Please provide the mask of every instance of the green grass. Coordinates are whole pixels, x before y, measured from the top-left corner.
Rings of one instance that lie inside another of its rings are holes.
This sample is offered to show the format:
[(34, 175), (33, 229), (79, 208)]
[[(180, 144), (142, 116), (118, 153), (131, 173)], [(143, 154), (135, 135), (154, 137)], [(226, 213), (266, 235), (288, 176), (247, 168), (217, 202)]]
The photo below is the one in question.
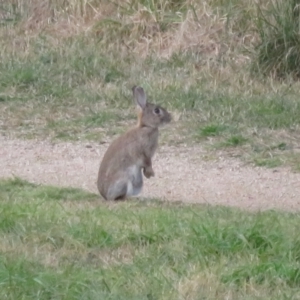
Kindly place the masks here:
[(300, 265), (299, 214), (286, 213), (273, 211), (250, 213), (231, 208), (196, 205), (171, 204), (153, 200), (131, 201), (116, 204), (102, 202), (98, 196), (77, 189), (40, 186), (16, 178), (0, 181), (0, 299), (205, 299), (299, 299)]
[(299, 63), (300, 59), (299, 52), (300, 39), (299, 38), (299, 23), (300, 19), (299, 8), (299, 1), (297, 0), (284, 1), (276, 0), (271, 0), (267, 8), (261, 7), (261, 5), (257, 5), (258, 15), (257, 22), (257, 30), (260, 36), (260, 41), (256, 47), (256, 57), (254, 67), (260, 72), (280, 78), (284, 78), (288, 76), (292, 76), (296, 78), (300, 77)]
[(226, 129), (226, 127), (222, 125), (216, 124), (209, 124), (199, 128), (199, 131), (198, 136), (201, 137), (213, 137), (221, 135)]

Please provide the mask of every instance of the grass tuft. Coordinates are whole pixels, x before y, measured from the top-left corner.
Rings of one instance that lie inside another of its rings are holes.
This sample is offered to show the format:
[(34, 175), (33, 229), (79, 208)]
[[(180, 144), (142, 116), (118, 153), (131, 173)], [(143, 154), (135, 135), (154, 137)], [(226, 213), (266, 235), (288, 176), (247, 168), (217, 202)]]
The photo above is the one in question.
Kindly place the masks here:
[(234, 136), (233, 136), (229, 138), (225, 141), (225, 145), (228, 146), (236, 147), (244, 144), (248, 141), (247, 140), (245, 137), (238, 135)]
[(213, 137), (221, 135), (222, 132), (226, 130), (226, 127), (221, 125), (211, 124), (209, 125), (207, 125), (201, 128), (200, 129), (200, 136), (205, 137)]
[(299, 78), (300, 74), (299, 64), (300, 60), (300, 52), (299, 23), (300, 19), (299, 8), (299, 2), (296, 0), (287, 1), (273, 0), (268, 3), (267, 7), (265, 7), (260, 3), (256, 5), (258, 13), (257, 14), (256, 26), (260, 37), (260, 41), (256, 48), (256, 65), (258, 68), (259, 72), (279, 78), (284, 78), (288, 76)]

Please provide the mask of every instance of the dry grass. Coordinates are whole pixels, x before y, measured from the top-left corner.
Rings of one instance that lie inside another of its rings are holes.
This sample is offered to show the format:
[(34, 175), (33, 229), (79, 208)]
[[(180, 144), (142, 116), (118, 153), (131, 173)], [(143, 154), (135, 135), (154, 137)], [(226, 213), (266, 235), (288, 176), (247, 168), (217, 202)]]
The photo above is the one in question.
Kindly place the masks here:
[[(73, 37), (84, 36), (106, 51), (118, 52), (119, 58), (123, 58), (129, 55), (144, 58), (154, 56), (159, 59), (164, 58), (170, 59), (179, 53), (196, 56), (197, 61), (193, 67), (194, 71), (187, 84), (191, 85), (200, 76), (211, 83), (210, 88), (214, 89), (231, 77), (232, 89), (237, 90), (244, 90), (246, 84), (250, 94), (261, 89), (260, 83), (252, 79), (246, 69), (249, 63), (251, 50), (257, 42), (258, 35), (253, 28), (256, 8), (252, 1), (247, 0), (239, 1), (231, 1), (229, 5), (226, 1), (214, 0), (202, 2), (189, 0), (165, 1), (163, 5), (158, 1), (139, 1), (135, 0), (119, 1), (60, 1), (16, 0), (13, 5), (8, 1), (2, 5), (2, 20), (5, 29), (1, 34), (7, 37), (5, 50), (15, 53), (21, 52), (25, 55), (32, 55), (32, 41), (42, 34), (54, 48), (64, 47), (64, 40)], [(261, 1), (266, 7), (271, 1)], [(237, 78), (232, 78), (234, 72), (238, 73)]]
[[(135, 121), (130, 88), (136, 84), (143, 85), (151, 100), (167, 107), (175, 117), (171, 130), (162, 138), (166, 143), (199, 142), (209, 146), (226, 148), (249, 161), (264, 165), (281, 164), (297, 162), (300, 108), (298, 104), (299, 83), (290, 78), (280, 82), (273, 78), (251, 73), (251, 61), (259, 36), (255, 26), (256, 7), (251, 0), (235, 1), (210, 0), (205, 2), (182, 0), (161, 2), (140, 0), (114, 1), (20, 1), (5, 1), (0, 5), (1, 39), (0, 55), (2, 59), (0, 78), (0, 127), (2, 134), (23, 137), (82, 140), (105, 140), (106, 136), (119, 134)], [(271, 1), (259, 1), (260, 8), (264, 9), (270, 6)], [(286, 149), (273, 150), (283, 143), (287, 145)], [(277, 131), (285, 131), (284, 138)]]
[[(48, 34), (59, 39), (81, 34), (97, 37), (101, 43), (109, 48), (118, 49), (135, 53), (143, 57), (153, 53), (162, 57), (170, 57), (173, 53), (191, 51), (212, 57), (219, 58), (234, 51), (236, 55), (237, 46), (250, 45), (255, 39), (255, 34), (241, 36), (237, 33), (237, 28), (246, 30), (250, 26), (245, 19), (246, 14), (251, 15), (254, 9), (251, 1), (245, 0), (230, 7), (220, 1), (211, 1), (203, 2), (186, 0), (166, 1), (163, 5), (158, 1), (140, 1), (132, 0), (111, 2), (107, 1), (58, 1), (18, 0), (13, 4), (8, 1), (3, 3), (0, 17), (11, 32), (20, 31), (28, 38), (35, 37), (38, 33)], [(19, 22), (18, 27), (10, 26), (8, 20)], [(240, 58), (234, 58), (240, 62), (246, 59), (242, 54)], [(233, 11), (237, 14), (233, 19), (231, 15)]]

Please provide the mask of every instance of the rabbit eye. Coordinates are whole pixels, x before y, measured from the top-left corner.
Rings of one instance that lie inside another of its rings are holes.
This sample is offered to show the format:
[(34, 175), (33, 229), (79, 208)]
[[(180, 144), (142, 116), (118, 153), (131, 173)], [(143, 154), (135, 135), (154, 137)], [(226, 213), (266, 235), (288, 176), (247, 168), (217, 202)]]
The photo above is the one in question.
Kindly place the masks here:
[(160, 110), (157, 106), (154, 110), (155, 115), (156, 114), (159, 114), (160, 112)]

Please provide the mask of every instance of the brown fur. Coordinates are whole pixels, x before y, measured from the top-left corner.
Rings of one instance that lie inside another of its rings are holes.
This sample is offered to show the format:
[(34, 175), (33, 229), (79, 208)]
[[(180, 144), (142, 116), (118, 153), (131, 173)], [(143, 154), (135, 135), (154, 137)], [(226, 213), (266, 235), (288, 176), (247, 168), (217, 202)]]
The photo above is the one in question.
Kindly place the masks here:
[(133, 92), (135, 100), (140, 110), (138, 114), (138, 121), (137, 126), (128, 131), (123, 135), (114, 140), (107, 150), (104, 156), (99, 169), (97, 185), (100, 193), (106, 200), (113, 200), (124, 199), (128, 196), (137, 195), (140, 191), (143, 185), (142, 172), (147, 179), (155, 175), (152, 166), (152, 158), (157, 148), (159, 131), (158, 127), (171, 121), (171, 116), (166, 110), (159, 106), (147, 102), (144, 90), (140, 87), (134, 87)]

